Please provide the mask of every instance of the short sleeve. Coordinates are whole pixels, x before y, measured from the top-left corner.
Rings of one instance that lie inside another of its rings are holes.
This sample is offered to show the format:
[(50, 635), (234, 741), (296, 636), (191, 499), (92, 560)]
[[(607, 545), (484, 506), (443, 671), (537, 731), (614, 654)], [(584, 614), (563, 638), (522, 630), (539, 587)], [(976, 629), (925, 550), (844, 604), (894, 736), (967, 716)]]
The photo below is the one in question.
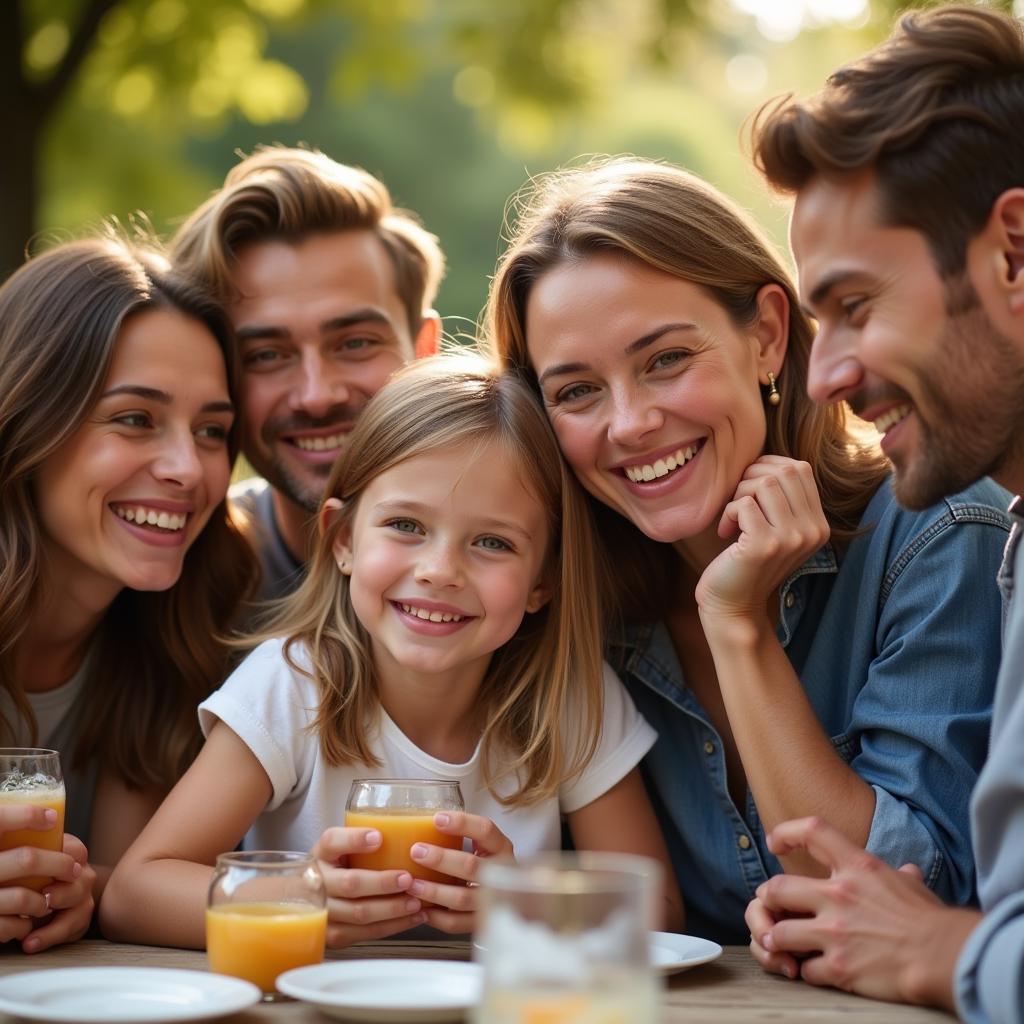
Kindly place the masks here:
[(313, 682), (294, 670), (284, 657), (282, 640), (271, 640), (262, 644), (252, 652), (218, 689), (199, 706), (199, 721), (204, 736), (208, 736), (218, 719), (232, 729), (249, 748), (267, 773), (274, 790), (266, 810), (274, 810), (301, 785), (307, 784), (312, 770), (311, 760), (317, 746), (305, 730), (315, 717), (317, 702)]
[[(611, 667), (605, 664), (603, 674), (603, 715), (600, 738), (594, 756), (583, 771), (563, 785), (559, 793), (560, 810), (564, 813), (572, 813), (592, 802), (613, 787), (635, 767), (657, 739), (657, 734), (637, 710), (625, 688)], [(570, 725), (568, 732), (572, 741), (578, 733)]]

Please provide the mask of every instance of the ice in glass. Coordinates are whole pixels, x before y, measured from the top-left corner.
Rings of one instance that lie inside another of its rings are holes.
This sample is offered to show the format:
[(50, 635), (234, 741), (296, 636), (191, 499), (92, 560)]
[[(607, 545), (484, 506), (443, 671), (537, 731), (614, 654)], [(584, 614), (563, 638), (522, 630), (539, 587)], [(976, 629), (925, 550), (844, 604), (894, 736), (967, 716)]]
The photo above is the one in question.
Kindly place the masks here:
[[(26, 846), (55, 851), (63, 850), (65, 806), (65, 790), (58, 751), (41, 748), (0, 748), (0, 805), (31, 804), (54, 810), (58, 816), (55, 825), (48, 830), (20, 829), (0, 832), (0, 851)], [(53, 879), (45, 876), (26, 876), (8, 881), (4, 885), (20, 885), (39, 891)]]

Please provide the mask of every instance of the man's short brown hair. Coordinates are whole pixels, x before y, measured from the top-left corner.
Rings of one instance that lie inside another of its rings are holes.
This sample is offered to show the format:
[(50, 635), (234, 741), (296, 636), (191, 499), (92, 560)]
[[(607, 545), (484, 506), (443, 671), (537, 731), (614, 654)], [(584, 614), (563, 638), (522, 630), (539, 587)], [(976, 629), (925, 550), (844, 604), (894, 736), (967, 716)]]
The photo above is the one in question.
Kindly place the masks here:
[(360, 229), (373, 231), (381, 240), (394, 268), (397, 292), (406, 311), (413, 336), (419, 331), (424, 312), (432, 305), (444, 271), (444, 260), (436, 237), (424, 229), (414, 215), (393, 205), (387, 186), (362, 169), (344, 165), (315, 150), (274, 146), (260, 148), (230, 171), (222, 187), (189, 217), (172, 240), (172, 254), (177, 268), (207, 285), (225, 302), (234, 298), (233, 265), (240, 251), (247, 245), (274, 240), (296, 243), (315, 233)]
[(764, 105), (753, 119), (754, 162), (772, 185), (782, 192), (797, 192), (817, 175), (837, 177), (865, 170), (875, 171), (882, 222), (919, 230), (928, 240), (940, 274), (949, 278), (963, 271), (968, 243), (982, 229), (998, 196), (1011, 187), (1024, 185), (1024, 27), (1017, 19), (985, 7), (951, 6), (904, 15), (890, 39), (832, 75), (819, 94), (804, 102), (786, 96)]

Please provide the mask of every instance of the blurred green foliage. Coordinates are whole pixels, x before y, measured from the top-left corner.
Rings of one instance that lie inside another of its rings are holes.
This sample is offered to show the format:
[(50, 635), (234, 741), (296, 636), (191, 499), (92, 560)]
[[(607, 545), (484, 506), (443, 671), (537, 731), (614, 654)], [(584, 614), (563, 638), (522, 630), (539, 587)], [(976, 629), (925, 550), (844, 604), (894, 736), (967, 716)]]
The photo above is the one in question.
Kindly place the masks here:
[[(21, 54), (1, 85), (38, 121), (36, 136), (21, 145), (19, 160), (30, 162), (36, 193), (21, 200), (22, 231), (9, 217), (0, 221), (8, 268), (32, 229), (42, 241), (80, 232), (110, 214), (124, 220), (140, 209), (165, 234), (220, 182), (239, 154), (266, 142), (305, 143), (381, 176), (400, 204), (415, 210), (441, 239), (450, 267), (438, 304), (450, 333), (472, 330), (499, 249), (505, 201), (529, 176), (587, 154), (627, 151), (680, 163), (702, 174), (754, 210), (781, 244), (786, 211), (767, 197), (739, 148), (740, 126), (759, 102), (781, 91), (814, 89), (832, 69), (886, 34), (895, 5), (877, 4), (859, 27), (817, 27), (784, 44), (769, 41), (727, 0), (5, 0), (0, 5), (0, 34), (16, 32)], [(6, 205), (20, 202), (0, 170)]]

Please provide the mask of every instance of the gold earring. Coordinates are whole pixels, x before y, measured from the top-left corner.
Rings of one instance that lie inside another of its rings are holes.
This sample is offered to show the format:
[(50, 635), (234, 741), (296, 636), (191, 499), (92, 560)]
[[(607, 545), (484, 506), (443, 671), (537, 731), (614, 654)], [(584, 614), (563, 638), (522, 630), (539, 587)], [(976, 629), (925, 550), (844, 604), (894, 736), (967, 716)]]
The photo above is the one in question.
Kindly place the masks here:
[(774, 406), (778, 406), (781, 401), (781, 397), (776, 386), (776, 380), (775, 375), (772, 371), (768, 371), (767, 375), (769, 388), (768, 403)]

